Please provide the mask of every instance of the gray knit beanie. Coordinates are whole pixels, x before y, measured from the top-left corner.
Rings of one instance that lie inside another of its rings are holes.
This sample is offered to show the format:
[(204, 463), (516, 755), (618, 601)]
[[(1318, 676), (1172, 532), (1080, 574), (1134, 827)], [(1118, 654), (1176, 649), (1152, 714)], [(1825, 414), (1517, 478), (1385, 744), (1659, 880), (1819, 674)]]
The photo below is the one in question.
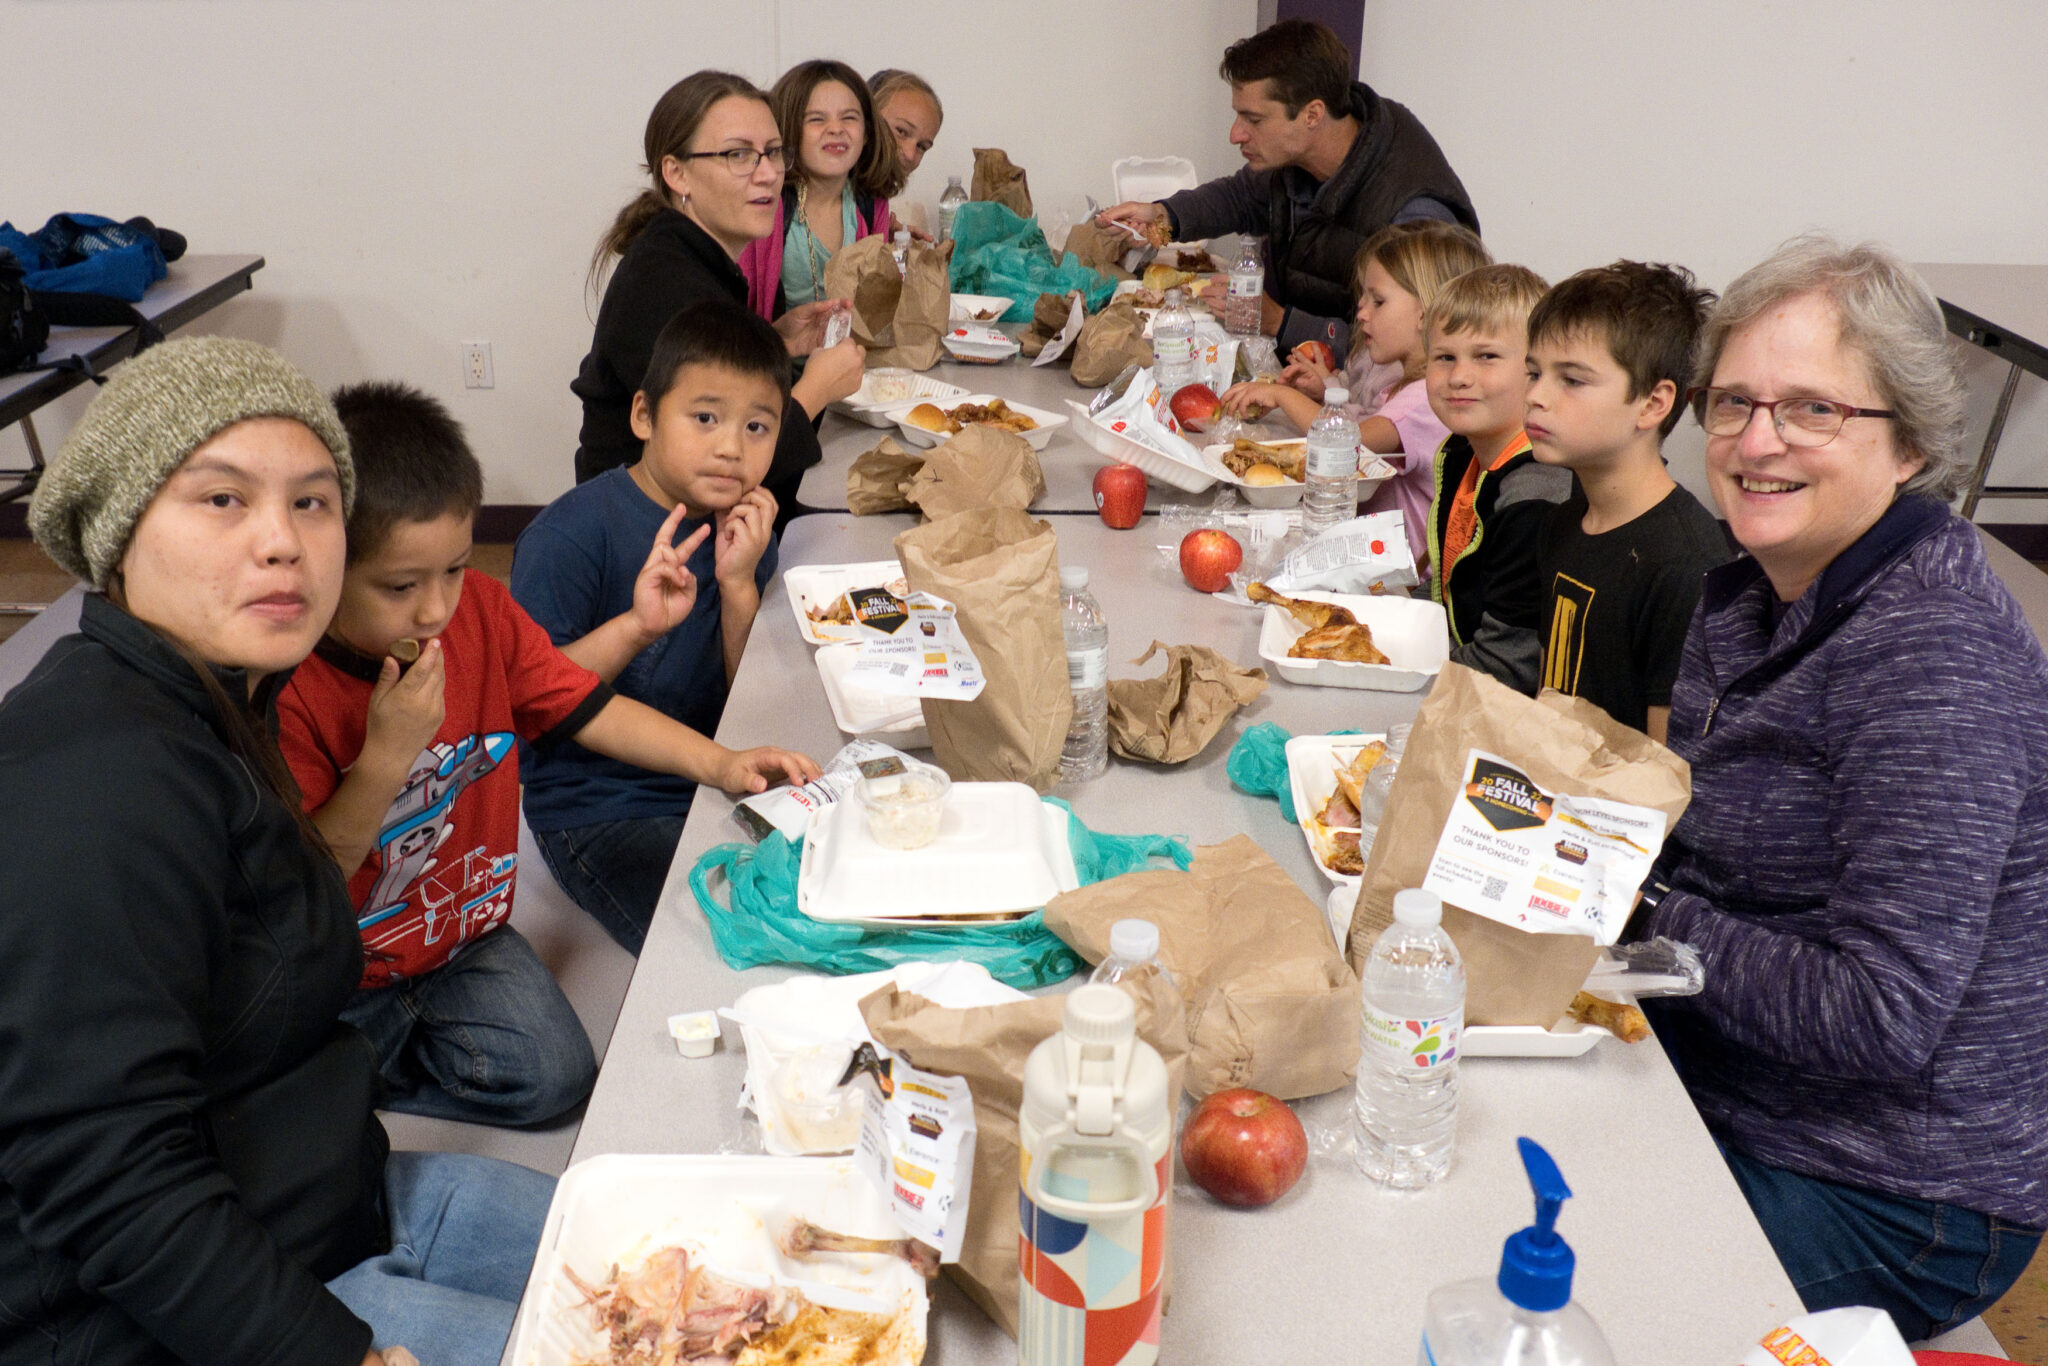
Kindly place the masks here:
[(334, 455), (345, 514), (353, 506), (354, 474), (346, 432), (332, 404), (304, 374), (273, 350), (252, 341), (212, 336), (168, 341), (125, 361), (95, 397), (46, 470), (31, 500), (28, 517), (34, 541), (63, 568), (105, 590), (136, 524), (162, 485), (193, 451), (223, 429), (247, 418), (273, 416), (298, 420), (314, 432)]

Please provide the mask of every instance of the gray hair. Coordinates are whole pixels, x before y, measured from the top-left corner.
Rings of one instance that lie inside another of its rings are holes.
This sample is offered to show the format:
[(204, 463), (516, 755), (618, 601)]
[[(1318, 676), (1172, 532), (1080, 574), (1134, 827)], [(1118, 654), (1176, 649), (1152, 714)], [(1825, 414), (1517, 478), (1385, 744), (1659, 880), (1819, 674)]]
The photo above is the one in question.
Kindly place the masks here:
[(1953, 344), (1935, 295), (1903, 259), (1887, 247), (1869, 242), (1847, 247), (1825, 234), (1808, 234), (1788, 241), (1730, 285), (1706, 322), (1693, 383), (1708, 386), (1728, 338), (1775, 306), (1802, 295), (1818, 295), (1831, 305), (1840, 325), (1841, 343), (1861, 356), (1882, 405), (1894, 411), (1894, 440), (1900, 450), (1923, 457), (1924, 466), (1903, 484), (1901, 491), (1952, 498), (1966, 486), (1974, 464), (1964, 451), (1965, 393)]

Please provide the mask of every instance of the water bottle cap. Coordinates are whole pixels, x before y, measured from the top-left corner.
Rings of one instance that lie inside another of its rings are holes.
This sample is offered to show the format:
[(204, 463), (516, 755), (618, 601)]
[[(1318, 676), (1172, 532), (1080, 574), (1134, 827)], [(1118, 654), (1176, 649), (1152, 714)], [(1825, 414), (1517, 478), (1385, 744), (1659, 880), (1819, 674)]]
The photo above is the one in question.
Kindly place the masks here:
[(1552, 1158), (1541, 1146), (1525, 1136), (1517, 1143), (1536, 1198), (1537, 1223), (1512, 1234), (1505, 1242), (1497, 1285), (1502, 1294), (1518, 1307), (1535, 1312), (1552, 1312), (1569, 1304), (1575, 1260), (1573, 1252), (1553, 1228), (1561, 1205), (1571, 1194)]
[(1062, 590), (1069, 594), (1085, 590), (1089, 583), (1089, 572), (1084, 566), (1062, 566), (1059, 572), (1059, 582)]
[(1114, 1045), (1132, 1038), (1135, 1033), (1135, 1010), (1131, 997), (1114, 985), (1089, 983), (1076, 988), (1067, 995), (1064, 1008), (1063, 1028), (1066, 1034), (1084, 1044)]
[(1166, 292), (1163, 302), (1163, 307), (1177, 307), (1183, 304), (1183, 296), (1179, 288), (1172, 288)]
[(1114, 923), (1110, 934), (1109, 947), (1111, 956), (1134, 963), (1157, 957), (1160, 941), (1158, 929), (1151, 921), (1128, 917)]
[(1349, 401), (1349, 392), (1344, 387), (1325, 386), (1325, 406), (1332, 406), (1341, 405)]
[(1417, 928), (1439, 926), (1442, 919), (1442, 902), (1436, 894), (1420, 889), (1404, 889), (1396, 893), (1393, 905), (1393, 917), (1396, 923)]

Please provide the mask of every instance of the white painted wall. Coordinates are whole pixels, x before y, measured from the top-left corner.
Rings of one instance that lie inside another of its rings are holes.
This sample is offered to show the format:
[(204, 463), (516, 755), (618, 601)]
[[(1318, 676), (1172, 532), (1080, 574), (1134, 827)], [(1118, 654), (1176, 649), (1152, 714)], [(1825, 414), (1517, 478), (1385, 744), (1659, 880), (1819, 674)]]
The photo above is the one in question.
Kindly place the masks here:
[[(2048, 15), (2037, 0), (1662, 0), (1366, 0), (1362, 78), (1415, 110), (1441, 143), (1479, 207), (1486, 238), (1498, 258), (1523, 262), (1551, 279), (1622, 256), (1683, 263), (1717, 289), (1787, 237), (1811, 228), (1886, 241), (1914, 261), (2048, 263), (2048, 96)], [(2048, 485), (2048, 384), (2024, 379), (1991, 481)], [(1972, 386), (1975, 450), (2006, 369), (1971, 350), (1966, 371)], [(1668, 444), (1675, 476), (1699, 490), (1698, 428), (1687, 422)], [(1978, 521), (2048, 520), (2048, 504), (2009, 501), (1981, 506)]]
[[(864, 73), (906, 65), (933, 80), (947, 106), (946, 128), (907, 193), (934, 203), (949, 173), (966, 177), (975, 145), (1004, 147), (1027, 170), (1037, 204), (1084, 212), (1083, 194), (1108, 201), (1108, 164), (1121, 155), (1182, 152), (1207, 176), (1233, 169), (1226, 88), (1213, 76), (1228, 41), (1252, 31), (1256, 0), (1117, 0), (1112, 26), (1148, 35), (1141, 69), (1130, 44), (1111, 40), (1109, 10), (1083, 0), (0, 0), (1, 106), (7, 109), (0, 217), (37, 227), (51, 212), (141, 213), (186, 233), (195, 252), (260, 251), (269, 262), (250, 293), (190, 328), (249, 337), (280, 347), (325, 387), (363, 378), (404, 378), (438, 394), (467, 426), (487, 472), (491, 503), (544, 503), (570, 484), (580, 409), (567, 387), (589, 343), (593, 314), (583, 274), (599, 233), (639, 183), (640, 139), (649, 108), (671, 81), (706, 65), (736, 70), (765, 85), (797, 59), (830, 54)], [(471, 338), (493, 342), (496, 388), (464, 390), (458, 344)], [(43, 411), (45, 446), (53, 447), (83, 409), (74, 395)], [(0, 433), (0, 467), (22, 463), (18, 432)]]

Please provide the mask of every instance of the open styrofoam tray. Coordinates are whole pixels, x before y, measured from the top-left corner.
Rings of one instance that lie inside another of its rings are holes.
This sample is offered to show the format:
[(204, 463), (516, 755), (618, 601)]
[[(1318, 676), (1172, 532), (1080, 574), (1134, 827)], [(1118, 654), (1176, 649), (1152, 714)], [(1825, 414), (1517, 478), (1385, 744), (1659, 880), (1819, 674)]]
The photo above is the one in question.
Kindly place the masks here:
[[(1068, 424), (1068, 417), (1003, 398), (1010, 410), (1032, 419), (1037, 425), (1034, 429), (1017, 433), (1035, 452), (1044, 450), (1057, 429)], [(906, 442), (913, 446), (923, 448), (933, 447), (950, 438), (952, 434), (930, 430), (910, 424), (906, 415), (920, 403), (930, 400), (918, 400), (894, 405), (884, 412), (898, 428)], [(987, 405), (1000, 396), (994, 394), (969, 392), (935, 405), (948, 410), (964, 403)]]
[(783, 570), (785, 593), (804, 640), (817, 645), (852, 642), (861, 638), (854, 626), (819, 623), (807, 616), (810, 609), (827, 607), (850, 590), (886, 585), (903, 577), (903, 571), (898, 561), (890, 561), (792, 566)]
[(1361, 876), (1337, 873), (1328, 866), (1313, 827), (1316, 817), (1335, 790), (1337, 768), (1351, 763), (1365, 744), (1386, 738), (1382, 733), (1338, 735), (1300, 735), (1289, 738), (1285, 746), (1292, 802), (1306, 843), (1320, 871), (1334, 883), (1356, 886)]
[[(954, 293), (950, 296), (949, 321), (996, 322), (1014, 306), (1015, 301), (1009, 297)], [(978, 316), (992, 311), (994, 316)]]
[(1204, 465), (1192, 463), (1155, 449), (1110, 429), (1088, 414), (1086, 404), (1073, 400), (1066, 400), (1074, 413), (1073, 428), (1078, 437), (1107, 462), (1133, 465), (1161, 483), (1186, 492), (1201, 492), (1216, 482), (1216, 475)]
[(1450, 654), (1447, 621), (1441, 604), (1397, 595), (1347, 595), (1308, 590), (1290, 596), (1345, 606), (1370, 630), (1376, 647), (1392, 661), (1385, 665), (1291, 658), (1286, 653), (1305, 628), (1282, 607), (1269, 605), (1260, 629), (1259, 654), (1287, 680), (1299, 683), (1385, 691), (1416, 692), (1430, 686)]
[[(1305, 486), (1301, 481), (1290, 481), (1279, 485), (1255, 486), (1249, 484), (1225, 464), (1221, 457), (1231, 449), (1229, 445), (1218, 444), (1202, 447), (1203, 460), (1217, 481), (1235, 487), (1248, 504), (1255, 507), (1288, 507), (1300, 503)], [(1396, 472), (1383, 462), (1373, 461), (1362, 468), (1356, 484), (1356, 496), (1361, 502)], [(1284, 438), (1261, 443), (1274, 446), (1305, 445), (1305, 439)]]
[(877, 398), (872, 391), (872, 374), (864, 377), (861, 388), (847, 398), (833, 401), (827, 407), (864, 425), (879, 428), (894, 426), (893, 420), (884, 415), (885, 410), (907, 402), (930, 401), (951, 404), (971, 392), (965, 388), (939, 380), (925, 374), (913, 374), (910, 378), (911, 391), (908, 398)]
[(1064, 809), (1042, 802), (1029, 786), (1019, 783), (955, 782), (948, 794), (938, 836), (931, 845), (912, 851), (887, 850), (872, 840), (858, 795), (832, 804), (814, 817), (800, 857), (798, 909), (815, 920), (891, 926), (910, 919), (932, 927), (1029, 912), (1078, 885)]
[(796, 1212), (833, 1231), (882, 1238), (903, 1236), (884, 1199), (848, 1159), (804, 1157), (606, 1155), (579, 1162), (560, 1176), (506, 1358), (514, 1366), (570, 1366), (577, 1361), (608, 1361), (610, 1353), (567, 1269), (593, 1284), (602, 1284), (615, 1263), (628, 1272), (665, 1247), (684, 1245), (722, 1277), (757, 1286), (780, 1282), (820, 1305), (883, 1313), (906, 1312), (909, 1330), (890, 1366), (915, 1366), (924, 1353), (928, 1299), (923, 1279), (901, 1258), (876, 1254), (833, 1254), (794, 1262), (777, 1252), (764, 1216)]
[(834, 722), (846, 736), (878, 739), (900, 750), (929, 749), (931, 742), (918, 699), (873, 691), (848, 681), (848, 676), (859, 650), (858, 644), (825, 645), (814, 656)]

